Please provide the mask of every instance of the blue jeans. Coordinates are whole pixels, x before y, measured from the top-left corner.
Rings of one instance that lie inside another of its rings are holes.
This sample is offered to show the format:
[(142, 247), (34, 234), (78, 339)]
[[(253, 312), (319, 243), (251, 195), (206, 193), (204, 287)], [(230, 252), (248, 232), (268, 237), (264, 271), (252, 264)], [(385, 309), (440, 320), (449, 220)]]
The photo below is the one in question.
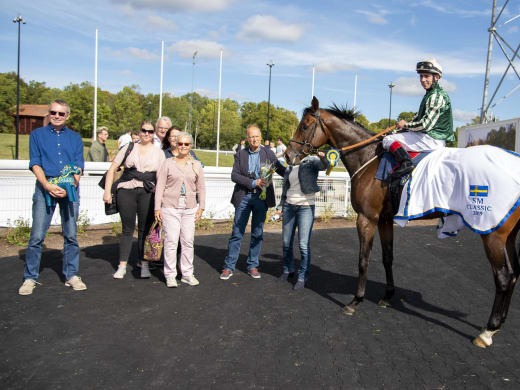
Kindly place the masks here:
[(235, 210), (234, 222), (231, 236), (228, 243), (228, 253), (225, 260), (224, 269), (234, 271), (239, 256), (242, 239), (251, 213), (252, 213), (251, 230), (251, 240), (250, 247), (247, 259), (247, 269), (258, 268), (259, 264), (259, 256), (263, 240), (263, 228), (267, 211), (267, 206), (265, 201), (259, 198), (259, 193), (255, 194), (246, 194), (239, 205)]
[[(39, 182), (37, 181), (33, 197), (31, 233), (25, 258), (24, 279), (31, 279), (36, 281), (38, 279), (42, 248), (46, 233), (49, 228), (56, 206), (47, 207), (45, 200), (45, 191)], [(77, 230), (77, 220), (79, 213), (79, 200), (75, 202), (70, 202), (67, 197), (56, 200), (59, 205), (64, 242), (63, 257), (63, 273), (67, 281), (77, 274), (79, 266), (79, 246), (76, 238)]]
[(314, 221), (315, 206), (298, 206), (289, 204), (286, 202), (283, 206), (283, 230), (282, 234), (283, 246), (283, 273), (294, 273), (294, 267), (293, 244), (296, 228), (298, 228), (298, 238), (301, 257), (300, 267), (298, 273), (298, 280), (307, 281), (310, 268), (311, 258), (310, 241), (312, 229)]

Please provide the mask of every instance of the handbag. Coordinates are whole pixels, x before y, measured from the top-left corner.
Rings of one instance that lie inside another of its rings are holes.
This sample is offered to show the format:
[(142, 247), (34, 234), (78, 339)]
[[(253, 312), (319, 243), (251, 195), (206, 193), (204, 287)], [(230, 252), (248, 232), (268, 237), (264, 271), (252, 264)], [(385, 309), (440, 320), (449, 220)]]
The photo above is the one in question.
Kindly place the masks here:
[(155, 220), (151, 227), (149, 232), (145, 239), (144, 246), (144, 250), (143, 259), (150, 261), (158, 261), (160, 260), (163, 248), (164, 237), (163, 236), (162, 223), (156, 220)]
[[(118, 209), (116, 200), (117, 186), (124, 172), (124, 164), (128, 156), (131, 152), (134, 146), (134, 143), (130, 143), (125, 153), (124, 159), (114, 174), (113, 182), (111, 190), (112, 198), (112, 204), (105, 203), (105, 215), (112, 215), (118, 213)], [(104, 174), (98, 184), (103, 190), (105, 189), (106, 179), (107, 174), (108, 170)]]

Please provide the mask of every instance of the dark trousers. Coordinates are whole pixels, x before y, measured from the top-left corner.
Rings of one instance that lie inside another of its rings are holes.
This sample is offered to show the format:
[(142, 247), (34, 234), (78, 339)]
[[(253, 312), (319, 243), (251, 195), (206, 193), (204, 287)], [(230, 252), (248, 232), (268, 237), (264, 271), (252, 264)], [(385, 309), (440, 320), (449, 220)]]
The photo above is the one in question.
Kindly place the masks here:
[(117, 202), (122, 224), (122, 234), (120, 240), (120, 248), (119, 261), (128, 261), (132, 247), (133, 235), (135, 229), (136, 215), (138, 223), (138, 252), (139, 260), (143, 259), (145, 237), (150, 228), (154, 218), (154, 194), (146, 192), (143, 187), (134, 189), (119, 189), (117, 192)]

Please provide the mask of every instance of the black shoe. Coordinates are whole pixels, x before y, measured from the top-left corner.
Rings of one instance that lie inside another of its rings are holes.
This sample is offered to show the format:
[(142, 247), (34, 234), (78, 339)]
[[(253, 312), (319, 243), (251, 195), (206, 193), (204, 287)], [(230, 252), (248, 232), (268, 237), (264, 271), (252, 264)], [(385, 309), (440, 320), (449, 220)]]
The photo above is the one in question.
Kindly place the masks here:
[(288, 273), (284, 272), (279, 278), (280, 281), (288, 281), (289, 278), (293, 278), (294, 276), (294, 272)]
[(401, 162), (400, 166), (393, 171), (391, 175), (394, 178), (399, 178), (408, 174), (414, 169), (413, 164), (411, 160), (405, 160)]

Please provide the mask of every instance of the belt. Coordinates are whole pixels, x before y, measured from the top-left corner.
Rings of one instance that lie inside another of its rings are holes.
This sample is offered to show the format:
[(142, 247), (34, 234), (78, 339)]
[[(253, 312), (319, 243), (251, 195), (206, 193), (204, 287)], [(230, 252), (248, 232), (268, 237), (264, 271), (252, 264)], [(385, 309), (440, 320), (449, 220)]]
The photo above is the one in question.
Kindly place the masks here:
[(255, 188), (253, 189), (249, 189), (248, 188), (247, 193), (254, 194), (259, 193), (260, 191), (259, 189)]

